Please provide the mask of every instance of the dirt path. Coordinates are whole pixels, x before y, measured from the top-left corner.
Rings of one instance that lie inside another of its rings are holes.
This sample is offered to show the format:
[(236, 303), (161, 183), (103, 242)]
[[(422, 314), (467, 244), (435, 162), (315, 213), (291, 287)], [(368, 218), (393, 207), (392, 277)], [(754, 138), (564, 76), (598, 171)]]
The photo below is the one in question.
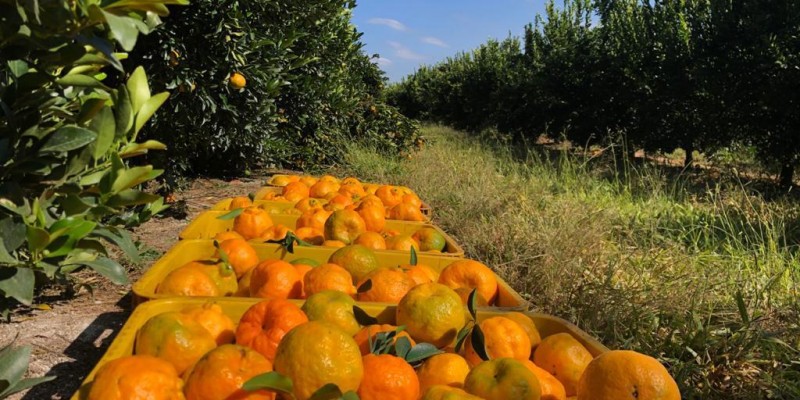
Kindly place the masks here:
[[(0, 322), (0, 345), (4, 345), (17, 337), (17, 345), (33, 345), (33, 350), (28, 376), (57, 376), (54, 380), (10, 397), (14, 400), (69, 399), (114, 339), (131, 312), (131, 285), (119, 286), (114, 285), (98, 275), (88, 271), (76, 274), (76, 279), (93, 285), (93, 294), (83, 289), (74, 297), (66, 298), (56, 289), (37, 298), (37, 308), (17, 311), (10, 323)], [(178, 234), (192, 218), (221, 199), (236, 195), (245, 195), (258, 189), (264, 177), (226, 181), (211, 179), (195, 180), (189, 189), (176, 194), (177, 205), (185, 204), (187, 219), (178, 219), (171, 217), (156, 218), (136, 229), (134, 235), (143, 254), (142, 265), (129, 265), (128, 272), (133, 283), (153, 262), (177, 242)]]

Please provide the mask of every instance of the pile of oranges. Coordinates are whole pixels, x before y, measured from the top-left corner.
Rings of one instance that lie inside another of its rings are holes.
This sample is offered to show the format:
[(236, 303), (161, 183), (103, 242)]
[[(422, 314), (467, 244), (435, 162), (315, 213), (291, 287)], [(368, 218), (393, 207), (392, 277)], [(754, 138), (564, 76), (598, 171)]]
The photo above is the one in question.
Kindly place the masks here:
[[(87, 399), (265, 400), (280, 399), (372, 399), (403, 400), (486, 399), (554, 400), (681, 399), (677, 385), (657, 359), (630, 351), (603, 351), (590, 343), (531, 314), (495, 309), (510, 290), (489, 267), (477, 261), (433, 254), (426, 257), (437, 262), (436, 269), (418, 262), (416, 252), (442, 252), (447, 242), (439, 230), (426, 225), (411, 234), (385, 232), (385, 219), (420, 213), (420, 198), (402, 187), (366, 184), (353, 179), (278, 176), (271, 182), (284, 188), (272, 198), (294, 202), (300, 216), (294, 230), (273, 223), (270, 213), (246, 197), (232, 199), (230, 209), (235, 211), (233, 230), (218, 234), (208, 243), (216, 248), (213, 258), (194, 260), (168, 272), (154, 292), (167, 297), (204, 296), (212, 299), (174, 302), (138, 322), (131, 354), (103, 363), (88, 386)], [(332, 247), (327, 258), (261, 259), (251, 240), (291, 241)], [(408, 264), (387, 266), (382, 249), (409, 250)], [(225, 296), (258, 298), (249, 300), (225, 300)]]

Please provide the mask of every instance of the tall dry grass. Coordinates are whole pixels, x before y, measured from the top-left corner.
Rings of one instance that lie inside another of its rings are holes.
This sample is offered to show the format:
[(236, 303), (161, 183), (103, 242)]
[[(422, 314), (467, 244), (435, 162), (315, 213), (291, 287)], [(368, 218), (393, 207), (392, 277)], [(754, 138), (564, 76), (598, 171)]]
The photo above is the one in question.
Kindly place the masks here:
[(717, 183), (700, 190), (686, 178), (670, 176), (658, 167), (647, 165), (615, 164), (610, 159), (592, 159), (562, 151), (538, 151), (507, 146), (495, 140), (475, 138), (444, 127), (428, 126), (423, 130), (430, 143), (410, 159), (391, 158), (374, 149), (350, 147), (345, 172), (365, 179), (409, 185), (434, 208), (434, 222), (457, 238), (471, 257), (489, 264), (529, 300), (533, 309), (569, 319), (613, 348), (630, 348), (650, 354), (665, 362), (681, 387), (684, 398), (726, 399), (800, 398), (800, 303), (798, 296), (800, 261), (797, 257), (797, 205), (787, 201), (768, 202), (735, 182), (729, 184)]

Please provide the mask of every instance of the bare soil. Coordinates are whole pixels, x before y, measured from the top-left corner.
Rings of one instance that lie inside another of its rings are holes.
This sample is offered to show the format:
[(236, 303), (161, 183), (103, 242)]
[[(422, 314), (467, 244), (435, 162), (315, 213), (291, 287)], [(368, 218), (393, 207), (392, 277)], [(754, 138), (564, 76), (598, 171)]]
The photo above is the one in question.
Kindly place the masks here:
[[(81, 289), (72, 294), (65, 294), (64, 287), (49, 287), (36, 299), (33, 307), (18, 308), (13, 314), (10, 323), (0, 322), (0, 347), (16, 339), (15, 345), (31, 345), (33, 349), (27, 376), (32, 377), (47, 375), (57, 377), (53, 380), (10, 397), (14, 400), (67, 399), (71, 397), (117, 335), (132, 311), (131, 296), (131, 285), (117, 286), (92, 271), (82, 271), (74, 275), (77, 281), (91, 285), (92, 290)], [(224, 198), (245, 195), (255, 191), (263, 185), (264, 175), (245, 179), (227, 181), (212, 179), (199, 179), (194, 181), (188, 189), (174, 194), (174, 206), (163, 215), (152, 220), (135, 229), (134, 238), (138, 241), (143, 260), (141, 265), (126, 264), (131, 282), (135, 282), (159, 257), (177, 242), (179, 232), (198, 214)]]

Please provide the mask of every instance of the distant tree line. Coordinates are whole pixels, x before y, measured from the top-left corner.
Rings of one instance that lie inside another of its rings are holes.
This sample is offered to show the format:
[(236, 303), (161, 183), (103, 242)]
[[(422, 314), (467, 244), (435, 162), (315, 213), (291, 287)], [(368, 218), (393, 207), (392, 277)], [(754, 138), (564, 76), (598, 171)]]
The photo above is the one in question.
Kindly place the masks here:
[(472, 52), (458, 54), (436, 65), (423, 67), (387, 91), (388, 101), (410, 117), (443, 122), (472, 132), (491, 127), (518, 140), (535, 138), (542, 134), (558, 138), (563, 136), (580, 147), (622, 138), (630, 148), (670, 152), (679, 147), (686, 150), (686, 163), (691, 165), (693, 149), (711, 153), (735, 142), (754, 147), (765, 164), (780, 167), (780, 183), (789, 185), (800, 156), (800, 0), (566, 0), (559, 8), (550, 0), (544, 14), (526, 27), (524, 37), (488, 42)]

